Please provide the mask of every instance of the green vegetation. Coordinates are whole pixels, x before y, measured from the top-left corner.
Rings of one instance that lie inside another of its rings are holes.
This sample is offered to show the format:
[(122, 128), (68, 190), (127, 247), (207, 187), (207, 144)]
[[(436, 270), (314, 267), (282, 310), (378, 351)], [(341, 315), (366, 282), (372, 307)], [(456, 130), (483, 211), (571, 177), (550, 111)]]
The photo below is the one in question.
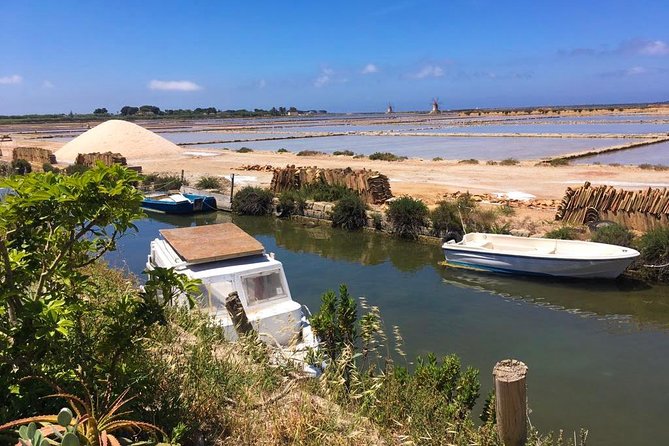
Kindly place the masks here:
[(355, 154), (353, 151), (349, 150), (344, 150), (342, 151), (335, 151), (334, 150), (333, 155), (338, 156), (354, 156)]
[(474, 164), (479, 164), (479, 160), (475, 159), (466, 159), (458, 161), (458, 164), (471, 164), (476, 165)]
[(24, 159), (18, 159), (11, 162), (11, 169), (12, 173), (19, 175), (24, 175), (32, 172), (32, 167), (30, 163)]
[(616, 223), (608, 225), (596, 229), (591, 238), (591, 241), (595, 242), (615, 245), (628, 247), (632, 247), (632, 244), (634, 236), (628, 229)]
[(160, 191), (177, 190), (189, 183), (185, 180), (182, 181), (181, 177), (175, 174), (164, 174), (150, 173), (152, 174), (147, 174), (142, 177), (142, 185), (153, 190)]
[(209, 189), (220, 190), (223, 188), (223, 184), (221, 178), (213, 176), (203, 176), (196, 182), (196, 187), (200, 189)]
[(265, 215), (271, 212), (273, 195), (271, 191), (258, 187), (246, 186), (235, 193), (232, 203), (232, 211), (238, 214), (247, 215)]
[(367, 225), (366, 206), (361, 197), (356, 194), (351, 193), (339, 199), (336, 203), (333, 210), (332, 223), (334, 227), (340, 227), (349, 230), (355, 230), (363, 227)]
[(290, 151), (284, 148), (281, 148), (277, 150), (277, 153), (290, 153)]
[(477, 232), (508, 233), (509, 229), (507, 224), (501, 225), (498, 222), (498, 217), (501, 212), (494, 209), (481, 209), (468, 192), (450, 201), (440, 201), (437, 206), (430, 214), (434, 235), (441, 237), (449, 232), (453, 232), (461, 234), (465, 232)]
[(91, 169), (90, 167), (80, 164), (70, 164), (64, 168), (64, 173), (68, 175), (82, 174), (86, 172)]
[(555, 158), (551, 160), (547, 163), (551, 166), (556, 167), (562, 166), (566, 166), (570, 164), (569, 160), (564, 158)]
[(579, 232), (576, 228), (568, 226), (562, 226), (562, 227), (552, 230), (548, 232), (543, 236), (546, 238), (553, 239), (570, 240), (574, 240), (578, 239)]
[(640, 238), (638, 242), (638, 248), (641, 254), (641, 260), (644, 266), (643, 272), (643, 276), (649, 279), (660, 281), (669, 281), (669, 227), (659, 227), (649, 231)]
[(51, 164), (47, 162), (45, 162), (44, 164), (43, 162), (42, 168), (43, 172), (54, 172), (56, 173), (60, 171), (61, 170), (55, 167)]
[(304, 150), (297, 153), (297, 156), (313, 156), (324, 155), (324, 152), (312, 150)]
[(389, 152), (376, 152), (368, 156), (370, 160), (395, 161), (402, 161), (408, 159), (406, 156), (399, 156)]
[(237, 148), (236, 152), (241, 153), (249, 153), (253, 152), (253, 149), (246, 147), (242, 147), (238, 149)]
[(516, 159), (512, 158), (507, 158), (502, 160), (498, 163), (501, 165), (506, 166), (518, 165), (519, 163), (520, 162)]
[(429, 211), (425, 203), (420, 200), (408, 196), (404, 196), (390, 202), (387, 213), (388, 220), (390, 221), (393, 233), (406, 238), (417, 238), (424, 228), (428, 227), (428, 217)]
[(306, 203), (306, 199), (301, 191), (293, 190), (283, 191), (279, 196), (280, 217), (287, 217), (293, 215), (302, 215)]
[(669, 170), (669, 166), (664, 165), (660, 164), (650, 164), (644, 163), (637, 166), (641, 169), (648, 170), (664, 171)]
[(439, 161), (443, 161), (443, 158), (441, 157), (435, 157), (431, 160), (435, 162)]
[(365, 158), (365, 155), (361, 154), (358, 154), (353, 156), (353, 159), (360, 159)]
[(498, 165), (499, 163), (497, 161), (493, 160), (488, 160), (487, 162), (486, 160), (486, 165)]

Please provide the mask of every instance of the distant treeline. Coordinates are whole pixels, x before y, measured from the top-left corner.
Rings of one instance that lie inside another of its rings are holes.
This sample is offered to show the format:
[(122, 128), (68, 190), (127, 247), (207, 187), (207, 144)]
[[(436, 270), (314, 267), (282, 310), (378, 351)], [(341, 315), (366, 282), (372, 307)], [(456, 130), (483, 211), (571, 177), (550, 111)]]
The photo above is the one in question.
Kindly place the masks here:
[(174, 117), (185, 118), (212, 118), (257, 117), (285, 116), (326, 114), (327, 110), (300, 110), (295, 107), (273, 107), (268, 110), (257, 108), (252, 110), (240, 109), (221, 110), (214, 107), (187, 109), (168, 109), (162, 110), (158, 107), (153, 105), (132, 106), (126, 105), (117, 113), (110, 113), (106, 107), (95, 108), (91, 114), (76, 114), (72, 112), (68, 114), (56, 114), (0, 115), (0, 122), (5, 123), (20, 122), (24, 123), (53, 121), (58, 122), (85, 121), (112, 116), (117, 116), (127, 119), (139, 118), (146, 119)]

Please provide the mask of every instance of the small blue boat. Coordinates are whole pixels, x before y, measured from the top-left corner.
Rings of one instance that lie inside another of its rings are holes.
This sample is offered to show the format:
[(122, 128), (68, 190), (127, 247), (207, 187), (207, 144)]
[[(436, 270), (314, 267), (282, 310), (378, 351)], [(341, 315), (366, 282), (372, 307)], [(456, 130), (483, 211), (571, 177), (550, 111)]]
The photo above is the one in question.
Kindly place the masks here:
[(148, 196), (143, 199), (141, 206), (146, 209), (152, 211), (170, 214), (191, 214), (197, 212), (217, 211), (216, 200), (214, 197), (210, 196), (182, 193), (164, 194)]

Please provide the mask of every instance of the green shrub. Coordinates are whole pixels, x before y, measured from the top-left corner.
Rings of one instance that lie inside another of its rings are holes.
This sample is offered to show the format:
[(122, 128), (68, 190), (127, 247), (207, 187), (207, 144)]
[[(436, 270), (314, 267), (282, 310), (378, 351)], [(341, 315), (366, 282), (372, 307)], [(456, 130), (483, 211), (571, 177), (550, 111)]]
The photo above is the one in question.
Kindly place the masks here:
[(564, 226), (550, 231), (544, 235), (544, 238), (554, 239), (569, 240), (574, 240), (578, 238), (578, 231), (576, 228), (568, 226)]
[(180, 176), (173, 174), (149, 174), (144, 176), (142, 181), (144, 185), (149, 186), (154, 190), (161, 191), (173, 190), (180, 189), (184, 185), (188, 185), (188, 182), (186, 180), (182, 180)]
[(65, 167), (64, 172), (68, 175), (81, 174), (91, 169), (90, 168), (90, 167), (80, 164), (72, 164)]
[(365, 158), (365, 155), (361, 154), (356, 154), (358, 155), (353, 156), (353, 159), (360, 159)]
[(640, 238), (638, 245), (639, 250), (641, 254), (641, 262), (645, 265), (662, 266), (660, 267), (644, 267), (643, 272), (644, 276), (650, 279), (662, 281), (669, 281), (669, 227), (660, 227), (649, 231)]
[(297, 156), (313, 156), (324, 155), (324, 153), (320, 151), (310, 150), (304, 150), (297, 153)]
[(290, 151), (284, 148), (280, 148), (277, 152), (278, 153), (290, 153)]
[(353, 156), (355, 155), (353, 151), (349, 150), (344, 150), (342, 151), (335, 151), (334, 150), (333, 155), (338, 156)]
[(500, 206), (499, 211), (500, 214), (507, 217), (515, 215), (516, 211), (515, 209), (507, 204)]
[(562, 166), (566, 166), (570, 164), (569, 160), (564, 158), (553, 158), (555, 159), (551, 159), (548, 163), (549, 165), (555, 167)]
[(372, 217), (373, 225), (376, 230), (380, 230), (383, 229), (383, 225), (382, 216), (380, 212), (374, 212), (373, 214), (372, 212)]
[(249, 153), (253, 152), (253, 149), (246, 147), (242, 147), (238, 149), (237, 148), (236, 152), (241, 153)]
[(329, 185), (322, 182), (313, 183), (303, 187), (300, 191), (304, 197), (316, 201), (336, 202), (346, 196), (353, 194), (353, 192), (344, 186), (334, 185)]
[(366, 206), (361, 197), (355, 194), (349, 194), (336, 202), (333, 211), (333, 218), (332, 223), (334, 227), (340, 227), (349, 230), (355, 230), (364, 227), (367, 221), (366, 210)]
[(56, 167), (54, 167), (51, 163), (45, 162), (42, 166), (42, 170), (45, 172), (52, 172), (57, 173), (61, 170)]
[(486, 160), (486, 165), (498, 165), (499, 163), (497, 161), (493, 160), (488, 160), (487, 162)]
[(388, 209), (387, 215), (392, 227), (392, 231), (402, 237), (409, 238), (417, 238), (423, 228), (427, 227), (429, 210), (423, 201), (407, 196), (403, 196), (391, 202)]
[(220, 178), (213, 176), (203, 176), (196, 182), (196, 187), (200, 189), (214, 189), (218, 190), (221, 189), (222, 185)]
[(651, 170), (662, 171), (669, 170), (669, 166), (667, 166), (659, 164), (652, 164), (644, 163), (637, 166), (640, 167), (638, 168), (645, 170)]
[(450, 231), (463, 232), (460, 214), (463, 212), (459, 211), (457, 202), (453, 201), (441, 201), (437, 203), (437, 207), (431, 211), (430, 216), (433, 226), (434, 235), (440, 236), (444, 233)]
[(7, 176), (12, 174), (12, 170), (11, 165), (10, 163), (4, 161), (0, 161), (0, 176)]
[(592, 236), (591, 240), (594, 242), (603, 243), (627, 247), (631, 247), (634, 236), (628, 229), (618, 224), (610, 224), (596, 229)]
[(406, 156), (398, 156), (392, 153), (388, 152), (376, 152), (368, 156), (370, 160), (394, 161), (402, 161), (408, 159)]
[(443, 158), (441, 157), (435, 157), (431, 160), (436, 162), (439, 161), (443, 161)]
[(273, 195), (271, 191), (259, 187), (247, 186), (238, 191), (234, 196), (232, 204), (232, 211), (238, 214), (247, 215), (267, 215), (272, 209), (272, 203)]
[(466, 159), (458, 161), (458, 164), (479, 164), (479, 160), (475, 159)]
[(305, 202), (304, 194), (300, 191), (294, 190), (290, 190), (280, 193), (279, 198), (280, 216), (285, 217), (292, 215), (300, 215), (302, 214), (306, 203)]
[(516, 159), (512, 158), (508, 158), (506, 159), (502, 160), (498, 163), (501, 165), (506, 166), (518, 165), (519, 163), (520, 162)]
[(11, 162), (11, 168), (14, 173), (20, 175), (24, 175), (32, 172), (32, 166), (27, 160), (23, 159), (18, 159)]

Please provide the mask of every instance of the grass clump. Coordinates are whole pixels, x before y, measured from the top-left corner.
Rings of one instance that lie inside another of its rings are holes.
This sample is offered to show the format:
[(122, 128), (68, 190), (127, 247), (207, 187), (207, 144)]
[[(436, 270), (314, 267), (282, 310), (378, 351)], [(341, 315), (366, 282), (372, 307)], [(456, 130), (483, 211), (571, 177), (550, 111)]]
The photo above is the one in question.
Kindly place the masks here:
[(342, 151), (335, 151), (334, 150), (333, 155), (338, 156), (354, 156), (355, 154), (353, 151), (349, 150), (344, 150)]
[(547, 163), (551, 166), (556, 167), (562, 166), (566, 166), (570, 164), (569, 160), (564, 158), (555, 158), (551, 160)]
[(361, 197), (356, 194), (348, 194), (336, 202), (333, 210), (332, 223), (334, 227), (340, 227), (349, 230), (355, 230), (366, 226), (367, 221), (366, 210), (366, 206)]
[(360, 159), (365, 158), (365, 155), (361, 154), (356, 154), (358, 155), (353, 156), (353, 159)]
[(443, 158), (441, 157), (435, 157), (431, 160), (436, 162), (439, 161), (443, 161)]
[(479, 164), (479, 160), (475, 159), (466, 159), (458, 161), (458, 164), (467, 164), (474, 165)]
[(518, 165), (519, 163), (519, 161), (517, 159), (513, 158), (507, 158), (500, 161), (499, 164), (505, 166), (509, 166)]
[(368, 156), (370, 160), (395, 161), (402, 161), (408, 159), (406, 156), (399, 156), (389, 152), (376, 152)]
[(188, 184), (187, 180), (182, 180), (180, 176), (173, 174), (160, 174), (152, 173), (144, 176), (142, 180), (142, 184), (147, 187), (154, 190), (159, 191), (175, 190), (179, 189), (183, 186)]
[(620, 246), (631, 247), (634, 237), (630, 230), (619, 224), (615, 223), (614, 224), (603, 226), (595, 230), (590, 241), (601, 243), (616, 245)]
[(638, 248), (641, 254), (641, 260), (644, 265), (653, 265), (653, 267), (644, 266), (643, 272), (643, 276), (651, 280), (664, 281), (669, 281), (669, 227), (659, 227), (649, 231), (639, 239)]
[(405, 238), (417, 238), (424, 228), (428, 226), (428, 220), (429, 210), (423, 201), (408, 196), (404, 196), (390, 202), (387, 215), (391, 225), (393, 233)]
[(236, 150), (237, 153), (250, 153), (254, 150), (248, 147), (242, 147)]
[(196, 182), (196, 187), (200, 189), (209, 189), (220, 190), (222, 187), (222, 183), (220, 178), (213, 176), (203, 176)]
[(272, 209), (272, 203), (273, 195), (271, 191), (259, 187), (247, 186), (238, 191), (234, 196), (232, 203), (232, 211), (238, 214), (245, 215), (267, 215)]
[(302, 187), (300, 191), (306, 199), (317, 201), (335, 202), (353, 193), (352, 191), (344, 186), (334, 185), (329, 185), (322, 182), (314, 183)]
[(552, 230), (548, 232), (544, 235), (544, 238), (566, 240), (574, 240), (578, 239), (578, 231), (576, 228), (568, 226), (564, 226), (559, 228)]
[(290, 151), (284, 148), (281, 148), (277, 150), (277, 153), (290, 153)]
[(304, 150), (297, 153), (297, 156), (313, 156), (324, 155), (324, 152), (313, 150)]
[(499, 163), (497, 161), (493, 160), (487, 160), (486, 163), (486, 165), (498, 165)]

